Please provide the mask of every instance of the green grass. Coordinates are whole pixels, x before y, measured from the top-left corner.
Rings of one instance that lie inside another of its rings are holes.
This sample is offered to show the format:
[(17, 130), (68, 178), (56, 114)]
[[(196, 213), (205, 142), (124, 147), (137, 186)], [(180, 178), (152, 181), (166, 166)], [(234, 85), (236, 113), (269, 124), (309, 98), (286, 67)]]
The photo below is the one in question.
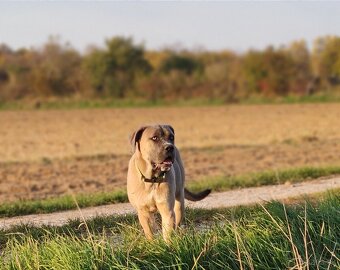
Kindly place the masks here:
[(189, 269), (339, 269), (340, 265), (339, 251), (340, 231), (340, 198), (338, 192), (324, 194), (316, 200), (302, 202), (292, 205), (286, 205), (276, 202), (269, 203), (262, 207), (258, 206), (248, 208), (242, 207), (229, 209), (189, 211), (186, 221), (186, 226), (174, 234), (170, 244), (166, 244), (159, 234), (154, 241), (146, 241), (134, 216), (122, 217), (112, 217), (111, 223), (105, 223), (105, 219), (94, 221), (81, 225), (73, 223), (62, 228), (35, 228), (34, 232), (31, 227), (20, 233), (2, 232), (7, 238), (1, 242), (0, 269)]
[(283, 184), (288, 181), (292, 183), (301, 182), (319, 178), (325, 176), (335, 175), (340, 174), (340, 167), (334, 167), (304, 167), (292, 169), (279, 170), (275, 171), (267, 171), (256, 173), (252, 173), (243, 175), (235, 176), (223, 177), (225, 176), (203, 179), (202, 181), (192, 182), (187, 185), (190, 190), (194, 191), (198, 191), (203, 189), (210, 188), (214, 191), (218, 192), (240, 188), (255, 187), (269, 185)]
[(255, 96), (247, 98), (248, 99), (241, 100), (241, 104), (276, 104), (299, 104), (312, 103), (310, 104), (317, 103), (327, 103), (340, 102), (340, 95), (338, 90), (332, 93), (326, 92), (328, 91), (321, 92), (308, 96), (293, 95), (289, 95), (282, 97), (275, 97), (269, 98), (261, 96)]
[[(215, 192), (224, 191), (239, 188), (262, 186), (267, 185), (282, 184), (289, 180), (292, 183), (314, 179), (325, 176), (340, 174), (340, 167), (326, 167), (320, 168), (305, 167), (301, 168), (273, 171), (268, 171), (237, 176), (225, 176), (209, 178), (204, 178), (200, 181), (188, 183), (187, 186), (192, 191), (199, 191), (203, 189), (210, 188)], [(106, 193), (80, 194), (74, 196), (66, 195), (49, 199), (25, 201), (18, 201), (10, 203), (2, 203), (0, 206), (0, 217), (9, 217), (30, 214), (47, 213), (65, 210), (76, 209), (75, 199), (81, 208), (86, 207), (108, 204), (126, 202), (128, 201), (126, 191), (121, 189)]]
[(112, 108), (142, 108), (163, 107), (167, 107), (206, 106), (214, 106), (226, 104), (222, 100), (216, 99), (196, 99), (169, 101), (161, 100), (153, 101), (141, 99), (91, 99), (77, 100), (70, 98), (63, 98), (65, 99), (48, 100), (44, 100), (40, 102), (38, 107), (37, 102), (27, 101), (22, 101), (0, 102), (0, 110), (44, 110), (55, 109), (59, 110), (66, 109), (89, 109)]
[(0, 217), (7, 217), (30, 214), (37, 214), (48, 213), (65, 210), (76, 209), (77, 207), (74, 201), (77, 201), (80, 207), (86, 207), (117, 203), (127, 202), (127, 195), (125, 190), (117, 190), (110, 192), (104, 193), (82, 194), (78, 194), (73, 196), (69, 195), (46, 199), (38, 200), (27, 200), (17, 201), (10, 203), (2, 203), (0, 206)]
[(226, 101), (220, 98), (203, 98), (179, 99), (170, 101), (164, 100), (158, 100), (154, 101), (145, 99), (141, 99), (135, 98), (131, 99), (127, 99), (98, 98), (94, 99), (79, 99), (72, 97), (43, 99), (37, 99), (37, 101), (31, 100), (7, 101), (0, 101), (0, 110), (14, 110), (57, 109), (88, 109), (111, 108), (126, 108), (149, 107), (162, 107), (173, 106), (177, 107), (196, 106), (218, 106), (232, 103), (237, 104), (284, 104), (307, 103), (325, 103), (340, 102), (340, 96), (338, 88), (337, 90), (331, 92), (327, 91), (320, 92), (309, 96), (289, 95), (282, 97), (276, 96), (278, 97), (252, 96), (244, 98), (237, 101), (231, 102)]

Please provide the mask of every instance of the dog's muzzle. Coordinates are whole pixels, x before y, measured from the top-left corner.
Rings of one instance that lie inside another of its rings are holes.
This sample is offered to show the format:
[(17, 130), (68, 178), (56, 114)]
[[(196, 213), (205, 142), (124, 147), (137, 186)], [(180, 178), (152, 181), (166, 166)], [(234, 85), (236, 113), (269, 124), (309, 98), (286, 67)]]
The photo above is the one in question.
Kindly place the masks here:
[(164, 156), (166, 157), (163, 161), (154, 164), (155, 169), (159, 169), (164, 172), (169, 171), (171, 168), (173, 164), (174, 160), (174, 146), (171, 144), (167, 144), (164, 149), (165, 153)]

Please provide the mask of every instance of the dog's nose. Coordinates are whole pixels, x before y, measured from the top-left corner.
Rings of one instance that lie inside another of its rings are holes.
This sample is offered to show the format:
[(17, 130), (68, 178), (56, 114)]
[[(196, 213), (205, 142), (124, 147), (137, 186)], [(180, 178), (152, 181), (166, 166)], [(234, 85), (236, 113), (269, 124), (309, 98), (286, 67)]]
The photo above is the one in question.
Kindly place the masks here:
[(168, 152), (173, 152), (174, 148), (174, 146), (173, 145), (169, 145), (165, 147), (165, 150)]

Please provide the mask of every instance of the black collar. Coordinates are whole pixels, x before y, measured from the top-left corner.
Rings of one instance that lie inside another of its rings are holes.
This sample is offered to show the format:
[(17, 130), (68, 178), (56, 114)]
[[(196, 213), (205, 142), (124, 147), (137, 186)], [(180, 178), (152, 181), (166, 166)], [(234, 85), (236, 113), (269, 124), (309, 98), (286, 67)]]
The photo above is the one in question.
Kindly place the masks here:
[(165, 176), (166, 172), (161, 172), (161, 174), (159, 176), (151, 178), (151, 179), (145, 177), (138, 167), (136, 163), (135, 164), (135, 165), (137, 169), (141, 176), (141, 180), (148, 183), (161, 183), (166, 182)]

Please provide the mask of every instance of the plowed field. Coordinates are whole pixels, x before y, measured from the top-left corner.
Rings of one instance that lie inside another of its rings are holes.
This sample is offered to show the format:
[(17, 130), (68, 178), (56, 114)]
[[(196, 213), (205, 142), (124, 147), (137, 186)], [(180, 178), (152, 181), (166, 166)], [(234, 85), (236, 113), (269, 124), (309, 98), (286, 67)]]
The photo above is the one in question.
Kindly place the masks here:
[(130, 153), (129, 137), (132, 132), (141, 125), (152, 123), (169, 123), (175, 128), (177, 145), (181, 151), (186, 167), (188, 181), (198, 180), (208, 176), (243, 174), (249, 172), (305, 166), (340, 165), (340, 104), (314, 104), (312, 105), (265, 105), (209, 107), (175, 108), (75, 110), (53, 111), (8, 111), (0, 112), (0, 202), (19, 199), (44, 198), (69, 193), (107, 191), (115, 187), (123, 187)]

